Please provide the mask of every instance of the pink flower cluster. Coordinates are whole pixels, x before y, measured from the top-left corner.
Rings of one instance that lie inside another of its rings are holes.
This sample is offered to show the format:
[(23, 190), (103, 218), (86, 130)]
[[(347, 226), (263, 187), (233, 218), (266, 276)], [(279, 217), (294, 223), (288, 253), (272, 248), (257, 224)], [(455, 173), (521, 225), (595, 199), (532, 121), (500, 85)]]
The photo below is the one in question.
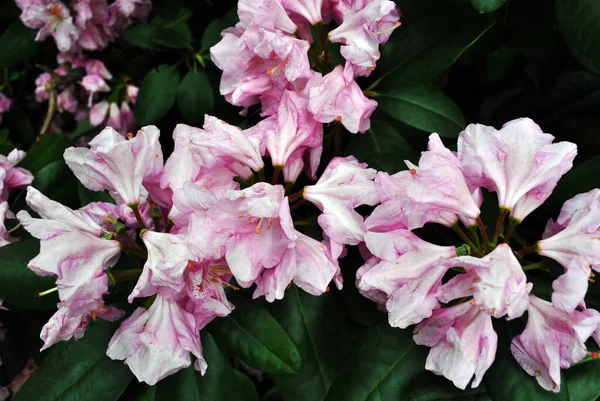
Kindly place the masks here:
[(45, 39), (49, 36), (53, 36), (59, 51), (78, 55), (82, 50), (92, 51), (101, 50), (121, 35), (125, 28), (138, 19), (144, 20), (150, 12), (151, 4), (150, 0), (117, 0), (111, 4), (106, 0), (72, 0), (66, 4), (59, 0), (16, 0), (17, 5), (22, 9), (21, 19), (26, 26), (38, 30), (36, 40), (40, 41)]
[(0, 92), (0, 125), (2, 122), (2, 118), (4, 113), (9, 112), (12, 107), (12, 100), (7, 96), (3, 93)]
[[(261, 116), (266, 117), (255, 129), (253, 135), (263, 137), (264, 148), (261, 153), (268, 153), (275, 165), (283, 167), (286, 180), (293, 181), (304, 165), (304, 155), (309, 159), (309, 170), (315, 171), (321, 148), (324, 123), (339, 122), (351, 133), (364, 132), (370, 127), (369, 118), (377, 106), (376, 102), (365, 97), (353, 78), (369, 75), (379, 57), (379, 45), (387, 41), (395, 27), (399, 26), (399, 13), (392, 0), (347, 1), (314, 0), (307, 2), (295, 0), (240, 0), (238, 4), (239, 24), (222, 32), (222, 41), (210, 49), (212, 60), (223, 72), (219, 91), (231, 104), (244, 107), (244, 114), (250, 106), (261, 103)], [(320, 23), (328, 23), (333, 19), (339, 26), (329, 32), (327, 39), (321, 38), (322, 52), (317, 54), (309, 26), (317, 24), (320, 31), (326, 27)], [(342, 54), (346, 60), (345, 66), (338, 65), (329, 72), (331, 62), (327, 54), (330, 43), (342, 43)]]
[[(379, 303), (388, 313), (390, 326), (405, 328), (414, 324), (415, 343), (431, 347), (425, 368), (451, 380), (458, 388), (477, 387), (495, 358), (497, 339), (491, 318), (515, 319), (528, 312), (527, 324), (522, 334), (512, 340), (511, 351), (517, 361), (545, 390), (560, 391), (560, 370), (580, 361), (588, 355), (584, 342), (591, 336), (600, 342), (600, 313), (585, 307), (584, 298), (591, 273), (600, 263), (600, 246), (597, 241), (600, 228), (600, 189), (578, 195), (565, 203), (556, 222), (550, 221), (542, 240), (535, 245), (517, 252), (511, 250), (510, 239), (514, 227), (549, 197), (561, 176), (571, 168), (577, 146), (568, 142), (553, 143), (553, 136), (545, 133), (531, 119), (518, 119), (505, 124), (500, 130), (477, 124), (470, 125), (459, 135), (457, 153), (447, 150), (436, 133), (430, 136), (428, 150), (422, 154), (418, 166), (407, 162), (408, 169), (391, 176), (380, 171), (374, 181), (380, 204), (365, 221), (365, 243), (372, 256), (357, 273), (357, 286), (363, 295)], [(527, 282), (523, 255), (533, 251), (556, 260), (565, 267), (565, 273), (553, 283), (552, 303), (531, 294), (532, 284)], [(438, 223), (454, 229), (467, 244), (460, 247), (440, 246), (422, 240), (411, 231), (427, 223)], [(494, 235), (490, 241), (480, 218), (481, 188), (497, 194), (500, 214)], [(503, 238), (498, 237), (506, 215), (510, 221)], [(459, 222), (469, 229), (470, 237), (459, 227)], [(477, 227), (484, 238), (480, 243)]]
[[(135, 104), (139, 89), (128, 81), (119, 82), (115, 80), (115, 87), (111, 88), (113, 76), (100, 60), (89, 59), (82, 55), (74, 57), (67, 54), (59, 54), (58, 59), (60, 66), (52, 71), (43, 73), (36, 78), (35, 98), (37, 102), (44, 102), (49, 100), (52, 91), (56, 91), (56, 111), (61, 114), (66, 112), (74, 115), (77, 121), (88, 119), (93, 126), (108, 125), (124, 135), (135, 129), (134, 116), (130, 106)], [(55, 131), (60, 133), (58, 115), (54, 121)], [(98, 98), (102, 94), (107, 94), (102, 99)], [(85, 73), (81, 78), (80, 73)]]
[[(363, 242), (364, 220), (353, 208), (363, 204), (372, 205), (378, 201), (373, 180), (376, 172), (352, 157), (334, 158), (316, 183), (304, 189), (304, 197), (324, 211), (319, 220), (327, 239), (320, 242), (296, 230), (291, 212), (302, 196), (302, 192), (288, 196), (283, 185), (258, 182), (243, 188), (234, 178), (254, 179), (254, 173), (263, 176), (262, 144), (254, 128), (245, 131), (207, 115), (202, 129), (178, 124), (173, 134), (176, 149), (164, 164), (157, 127), (147, 126), (126, 139), (109, 126), (89, 143), (90, 148), (68, 148), (64, 154), (65, 162), (85, 187), (93, 191), (108, 191), (117, 204), (95, 202), (75, 211), (49, 199), (32, 187), (27, 190), (27, 203), (41, 218), (35, 218), (23, 210), (17, 216), (24, 228), (41, 241), (40, 254), (27, 265), (38, 275), (54, 275), (60, 300), (57, 312), (43, 328), (41, 336), (46, 348), (57, 342), (83, 336), (90, 319), (117, 320), (125, 313), (106, 304), (103, 298), (120, 279), (138, 279), (127, 299), (148, 298), (149, 309), (140, 307), (122, 323), (108, 346), (107, 356), (124, 360), (139, 380), (151, 384), (191, 364), (190, 353), (196, 356), (195, 368), (203, 373), (207, 366), (202, 356), (199, 331), (217, 316), (226, 316), (233, 309), (224, 292), (233, 277), (241, 287), (255, 286), (254, 297), (264, 296), (269, 302), (281, 298), (291, 282), (313, 295), (323, 294), (332, 280), (342, 287), (337, 259), (345, 246)], [(140, 255), (147, 260), (141, 273), (115, 267), (122, 252)]]
[[(18, 163), (22, 161), (25, 156), (25, 152), (15, 149), (6, 156), (0, 154), (0, 247), (4, 246), (17, 240), (10, 235), (5, 225), (6, 219), (12, 219), (15, 217), (9, 209), (8, 199), (10, 190), (24, 188), (31, 184), (33, 180), (33, 175), (28, 171), (22, 168), (16, 167)], [(0, 299), (0, 309), (3, 307)]]

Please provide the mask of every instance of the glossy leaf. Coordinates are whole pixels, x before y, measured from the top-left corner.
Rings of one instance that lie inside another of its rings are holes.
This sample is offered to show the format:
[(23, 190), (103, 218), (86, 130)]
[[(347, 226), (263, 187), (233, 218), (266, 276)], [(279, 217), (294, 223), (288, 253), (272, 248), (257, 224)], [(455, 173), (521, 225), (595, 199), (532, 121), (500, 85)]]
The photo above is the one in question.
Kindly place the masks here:
[(61, 160), (57, 160), (45, 166), (36, 173), (32, 185), (45, 195), (51, 199), (70, 207), (78, 208), (79, 204), (79, 199), (77, 195), (77, 187), (78, 183), (71, 171), (68, 167), (65, 162)]
[(210, 327), (219, 340), (226, 344), (233, 354), (255, 368), (269, 373), (288, 374), (295, 374), (299, 372), (302, 365), (300, 353), (295, 343), (272, 315), (266, 309), (255, 302), (242, 300), (240, 296), (239, 301), (235, 303), (236, 309), (227, 317), (214, 320)]
[(59, 301), (56, 293), (52, 293), (43, 297), (35, 298), (34, 295), (38, 293), (55, 287), (55, 277), (40, 277), (26, 267), (28, 262), (39, 254), (39, 241), (36, 239), (21, 239), (23, 240), (0, 247), (0, 298), (11, 305), (24, 308), (35, 309), (55, 309), (56, 305)]
[(299, 347), (302, 358), (302, 367), (299, 374), (291, 376), (275, 376), (275, 382), (285, 401), (322, 401), (332, 383), (343, 368), (348, 354), (349, 329), (340, 310), (339, 293), (332, 292), (316, 297), (306, 293), (295, 286), (291, 286), (286, 292), (284, 299), (269, 306), (275, 316)]
[(0, 155), (6, 155), (11, 151), (14, 149), (14, 145), (10, 139), (8, 137), (10, 132), (6, 129), (2, 129), (4, 130), (0, 130)]
[(585, 68), (600, 76), (600, 26), (596, 23), (600, 18), (600, 3), (594, 0), (555, 0), (555, 11), (558, 28), (566, 44), (573, 55)]
[(107, 345), (118, 324), (98, 320), (90, 323), (83, 338), (77, 341), (63, 342), (52, 347), (44, 361), (14, 398), (14, 401), (78, 401), (83, 400), (106, 401), (116, 401), (133, 377), (128, 367), (121, 361), (113, 361), (105, 355)]
[(177, 97), (177, 103), (183, 117), (189, 122), (196, 123), (204, 121), (204, 115), (211, 113), (214, 103), (214, 98), (212, 86), (206, 74), (202, 71), (191, 71), (186, 74), (181, 83)]
[(63, 160), (63, 154), (66, 148), (70, 147), (72, 144), (72, 140), (66, 136), (58, 134), (43, 134), (39, 138), (27, 152), (26, 156), (19, 166), (24, 168), (35, 174), (45, 166), (51, 163), (59, 160)]
[(443, 137), (457, 137), (465, 125), (465, 120), (458, 106), (441, 91), (424, 86), (410, 85), (401, 85), (379, 93), (375, 97), (380, 107), (396, 120), (428, 133), (436, 132)]
[(161, 65), (155, 70), (150, 71), (145, 77), (141, 84), (135, 108), (135, 119), (137, 124), (142, 126), (156, 122), (161, 118), (170, 110), (174, 103), (178, 92), (180, 78), (179, 73), (173, 66), (167, 65)]
[(562, 177), (557, 186), (550, 197), (547, 201), (547, 205), (557, 211), (562, 207), (563, 203), (580, 193), (587, 192), (597, 187), (597, 178), (600, 173), (600, 156), (595, 156), (574, 167)]
[(325, 399), (327, 401), (363, 401), (400, 400), (405, 399), (410, 387), (415, 379), (424, 372), (425, 360), (427, 353), (427, 348), (418, 346), (413, 342), (411, 330), (402, 330), (390, 327), (386, 321), (358, 335), (354, 350), (350, 356), (345, 368), (334, 382)]
[(86, 188), (80, 183), (78, 181), (77, 186), (77, 190), (82, 207), (83, 206), (87, 205), (92, 202), (100, 202), (115, 203), (114, 199), (109, 195), (107, 191), (92, 191)]
[(402, 26), (392, 35), (390, 40), (382, 49), (382, 57), (376, 70), (378, 78), (374, 86), (387, 88), (400, 83), (427, 83), (437, 78), (447, 69), (494, 24), (494, 16), (480, 16), (469, 4), (456, 7), (440, 7), (439, 13), (427, 16), (413, 23)]
[(207, 26), (201, 39), (201, 51), (207, 51), (213, 46), (221, 40), (221, 32), (225, 29), (234, 26), (238, 22), (237, 11), (236, 9), (231, 9), (223, 16), (219, 18), (212, 20)]
[(8, 67), (24, 63), (33, 57), (38, 50), (40, 43), (35, 41), (36, 31), (28, 28), (19, 20), (15, 20), (3, 33), (0, 37), (0, 67)]
[(565, 376), (567, 380), (569, 394), (572, 401), (596, 401), (600, 396), (600, 360), (590, 360), (572, 367), (565, 371)]

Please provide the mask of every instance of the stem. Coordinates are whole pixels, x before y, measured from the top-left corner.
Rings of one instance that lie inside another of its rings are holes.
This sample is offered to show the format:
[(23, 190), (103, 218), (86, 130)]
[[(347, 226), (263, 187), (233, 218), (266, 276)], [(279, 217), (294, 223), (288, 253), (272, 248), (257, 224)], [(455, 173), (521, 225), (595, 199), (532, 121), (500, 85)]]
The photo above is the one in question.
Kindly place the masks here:
[(146, 228), (146, 227), (140, 214), (139, 209), (139, 203), (135, 202), (135, 203), (128, 204), (128, 205), (132, 210), (135, 216), (139, 227), (143, 229)]
[(301, 200), (297, 202), (293, 205), (290, 208), (290, 212), (291, 212), (297, 209), (307, 203), (306, 199), (301, 199)]
[(474, 252), (474, 254), (476, 249), (478, 254), (479, 252), (479, 248), (477, 248), (469, 238), (459, 226), (457, 220), (451, 227), (459, 236)]
[(523, 256), (530, 253), (539, 253), (539, 242), (537, 242), (537, 243), (528, 247), (526, 247), (516, 252), (517, 255), (522, 257)]
[(477, 230), (477, 226), (472, 226), (468, 227), (470, 233), (475, 245), (476, 245), (478, 250), (482, 249), (481, 248), (481, 245), (479, 237)]
[(493, 242), (492, 241), (493, 246), (496, 246), (497, 244), (500, 233), (502, 227), (507, 214), (508, 214), (509, 210), (505, 208), (501, 207), (500, 209), (500, 213), (498, 217), (494, 233)]
[(203, 58), (200, 54), (196, 54), (195, 56), (198, 61), (203, 68), (206, 68), (206, 66), (205, 62)]
[(293, 194), (288, 196), (288, 200), (289, 202), (293, 202), (302, 198), (303, 197), (304, 189), (303, 187), (303, 189)]
[(274, 169), (272, 181), (272, 185), (276, 185), (280, 174), (282, 169), (280, 166), (274, 166)]
[(7, 233), (10, 234), (15, 231), (19, 229), (22, 225), (20, 222), (19, 224), (18, 224), (14, 227), (8, 230)]
[(120, 280), (118, 279), (125, 280), (134, 278), (138, 278), (141, 274), (143, 270), (144, 269), (130, 269), (126, 270), (112, 270), (111, 272), (115, 279)]
[(542, 268), (544, 267), (544, 263), (540, 262), (536, 263), (535, 263), (527, 265), (522, 267), (523, 271), (528, 271)]
[(135, 248), (133, 247), (121, 244), (121, 249), (126, 252), (128, 252), (134, 254), (143, 258), (147, 258), (147, 252), (138, 247)]
[(479, 229), (482, 234), (484, 241), (485, 244), (487, 245), (491, 245), (489, 238), (482, 220), (480, 216), (479, 215), (476, 219), (477, 224)]
[(504, 242), (508, 243), (512, 235), (515, 228), (520, 222), (519, 220), (511, 217), (510, 219), (509, 217), (509, 222), (504, 238)]
[(265, 182), (266, 181), (264, 173), (264, 169), (262, 168), (257, 172), (259, 177), (259, 178), (261, 182)]
[(49, 103), (48, 108), (44, 122), (39, 135), (45, 134), (49, 128), (50, 125), (55, 112), (56, 106), (56, 92), (53, 84), (49, 91)]
[(172, 228), (174, 225), (174, 224), (173, 220), (169, 217), (167, 219), (167, 224), (165, 229), (165, 233), (169, 233)]

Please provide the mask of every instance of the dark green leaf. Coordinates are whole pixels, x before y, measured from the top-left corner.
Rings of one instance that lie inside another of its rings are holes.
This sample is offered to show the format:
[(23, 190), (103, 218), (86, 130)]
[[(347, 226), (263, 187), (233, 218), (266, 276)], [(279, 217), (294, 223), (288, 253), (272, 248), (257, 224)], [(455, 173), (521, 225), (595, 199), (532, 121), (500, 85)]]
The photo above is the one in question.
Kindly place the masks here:
[(600, 3), (594, 0), (555, 0), (555, 11), (557, 24), (566, 44), (571, 52), (575, 57), (585, 68), (600, 76), (600, 26), (596, 23), (600, 18)]
[(0, 38), (0, 66), (11, 66), (21, 64), (27, 61), (35, 55), (40, 43), (35, 41), (36, 31), (24, 26), (20, 20), (15, 20), (4, 32)]
[(469, 4), (457, 7), (447, 8), (441, 8), (439, 14), (428, 16), (411, 24), (399, 28), (393, 34), (389, 42), (382, 48), (382, 57), (376, 70), (379, 74), (376, 85), (380, 83), (387, 88), (399, 83), (427, 83), (437, 78), (449, 67), (494, 24), (493, 16), (479, 16)]
[(145, 77), (141, 84), (135, 109), (135, 120), (138, 125), (147, 125), (157, 121), (161, 118), (170, 110), (174, 103), (178, 92), (180, 78), (179, 73), (173, 66), (167, 65), (160, 65), (157, 70), (150, 71)]
[(515, 360), (510, 351), (510, 343), (513, 338), (522, 332), (523, 328), (523, 323), (517, 320), (509, 322), (502, 320), (496, 320), (494, 326), (495, 329), (498, 334), (498, 348), (494, 362), (484, 376), (484, 383), (488, 391), (489, 395), (493, 401), (504, 401), (508, 400), (515, 401), (550, 401), (569, 400), (569, 393), (567, 383), (563, 380), (560, 394), (542, 389), (537, 383), (536, 379), (526, 373), (518, 364)]
[(40, 277), (26, 267), (29, 261), (38, 255), (39, 251), (39, 241), (36, 239), (22, 239), (20, 241), (0, 247), (0, 298), (12, 305), (19, 307), (31, 309), (54, 309), (59, 301), (56, 292), (36, 299), (34, 295), (38, 293), (55, 287), (55, 281), (54, 277)]
[(83, 121), (79, 122), (75, 130), (72, 132), (71, 137), (74, 140), (80, 137), (89, 133), (95, 129), (98, 129), (90, 123), (89, 119), (85, 118)]
[(67, 206), (77, 208), (79, 205), (77, 193), (77, 182), (71, 171), (63, 160), (57, 160), (43, 167), (35, 174), (33, 183), (32, 185), (49, 198)]
[(128, 367), (121, 361), (113, 361), (105, 355), (108, 343), (118, 324), (98, 320), (90, 324), (86, 331), (84, 338), (77, 341), (72, 340), (55, 345), (51, 348), (47, 357), (14, 398), (14, 401), (79, 401), (83, 400), (106, 401), (114, 401), (119, 397), (133, 377)]
[(487, 395), (485, 385), (481, 384), (474, 389), (468, 387), (464, 390), (459, 389), (450, 381), (444, 377), (435, 375), (430, 372), (426, 372), (412, 381), (410, 392), (410, 401), (437, 401), (446, 400), (457, 401), (476, 400), (476, 397), (483, 397)]
[(72, 144), (72, 140), (66, 136), (57, 134), (45, 134), (40, 136), (38, 141), (28, 150), (26, 156), (19, 166), (26, 169), (35, 174), (45, 166), (58, 160), (63, 160), (63, 154), (66, 148), (70, 147)]
[(565, 370), (565, 377), (567, 378), (568, 386), (568, 391), (572, 401), (596, 401), (600, 396), (600, 360), (595, 359), (585, 362)]
[(203, 122), (205, 114), (210, 114), (214, 104), (214, 98), (212, 86), (206, 75), (203, 71), (190, 71), (185, 76), (181, 82), (177, 99), (177, 103), (183, 117), (188, 121), (194, 123)]
[(240, 296), (240, 301), (236, 302), (236, 308), (228, 317), (215, 320), (211, 325), (212, 329), (217, 337), (224, 342), (233, 353), (251, 366), (268, 373), (293, 374), (298, 373), (302, 366), (300, 354), (296, 345), (274, 317), (268, 311), (258, 304), (248, 301), (243, 302)]
[(179, 49), (187, 49), (191, 48), (192, 38), (192, 33), (190, 28), (186, 22), (180, 22), (179, 23), (159, 29), (156, 35), (151, 39), (157, 44), (168, 48)]
[(349, 330), (343, 316), (337, 297), (338, 292), (331, 292), (317, 297), (306, 293), (293, 285), (286, 293), (284, 299), (271, 305), (274, 315), (298, 345), (302, 359), (302, 368), (299, 374), (291, 376), (275, 376), (275, 382), (285, 401), (322, 401), (335, 378), (342, 369), (347, 358)]
[(92, 191), (86, 188), (80, 183), (78, 181), (77, 186), (77, 190), (82, 207), (86, 205), (93, 202), (98, 202), (115, 203), (111, 196), (105, 191)]
[(2, 129), (4, 130), (0, 130), (0, 155), (6, 155), (14, 149), (14, 145), (10, 139), (8, 137), (10, 132), (6, 129)]
[(130, 27), (125, 31), (124, 36), (125, 39), (132, 44), (138, 47), (149, 49), (157, 49), (159, 47), (153, 39), (158, 35), (159, 28), (151, 24), (147, 23), (148, 24), (136, 24)]
[(441, 91), (424, 86), (412, 85), (400, 85), (377, 94), (376, 99), (382, 109), (395, 119), (408, 125), (429, 133), (437, 132), (441, 137), (457, 137), (465, 125), (465, 120), (458, 106)]
[(208, 364), (208, 369), (204, 376), (194, 370), (192, 366), (162, 380), (156, 385), (151, 387), (144, 384), (138, 385), (126, 392), (122, 398), (123, 401), (228, 401), (232, 400), (241, 401), (259, 401), (254, 385), (248, 377), (233, 368), (229, 360), (219, 349), (213, 337), (208, 332), (202, 331), (202, 338), (203, 354)]
[(470, 0), (475, 9), (481, 13), (488, 13), (493, 12), (503, 6), (506, 0)]
[(600, 156), (596, 156), (576, 166), (564, 175), (553, 192), (547, 203), (551, 208), (558, 210), (564, 202), (570, 199), (574, 196), (580, 193), (586, 192), (598, 187), (597, 179), (600, 173)]
[(377, 120), (372, 120), (370, 129), (364, 135), (354, 135), (351, 140), (346, 150), (346, 154), (355, 156), (359, 161), (368, 163), (370, 167), (391, 173), (394, 173), (405, 168), (404, 160), (417, 161), (418, 157), (416, 153), (397, 129), (388, 122)]
[(400, 330), (389, 326), (388, 322), (384, 322), (358, 335), (358, 342), (346, 365), (346, 369), (342, 371), (333, 384), (325, 400), (330, 401), (361, 401), (400, 400), (406, 399), (407, 393), (414, 379), (424, 372), (425, 360), (428, 349), (416, 345), (413, 340), (411, 330)]
[(221, 32), (225, 29), (234, 26), (238, 21), (236, 9), (230, 9), (224, 16), (220, 18), (214, 19), (208, 24), (205, 30), (201, 40), (201, 51), (207, 51), (213, 46), (221, 40)]

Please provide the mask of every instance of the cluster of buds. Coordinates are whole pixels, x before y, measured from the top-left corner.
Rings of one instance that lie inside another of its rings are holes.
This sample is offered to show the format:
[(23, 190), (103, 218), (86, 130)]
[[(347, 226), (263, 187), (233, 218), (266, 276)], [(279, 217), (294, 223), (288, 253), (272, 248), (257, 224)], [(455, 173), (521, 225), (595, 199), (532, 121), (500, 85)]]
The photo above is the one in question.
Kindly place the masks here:
[[(425, 368), (452, 380), (457, 387), (464, 389), (475, 375), (472, 387), (478, 386), (495, 357), (498, 340), (490, 318), (516, 319), (527, 311), (527, 324), (522, 334), (512, 340), (511, 350), (516, 360), (544, 389), (558, 392), (560, 388), (560, 370), (580, 361), (589, 354), (584, 343), (591, 336), (600, 342), (600, 313), (585, 306), (584, 299), (592, 269), (600, 263), (600, 246), (597, 239), (600, 225), (600, 189), (578, 195), (565, 203), (556, 222), (550, 221), (540, 242), (514, 251), (511, 239), (515, 227), (550, 196), (558, 181), (571, 168), (577, 146), (568, 142), (553, 143), (553, 136), (545, 133), (531, 119), (518, 119), (505, 124), (501, 130), (478, 124), (469, 125), (459, 136), (457, 154), (447, 150), (436, 133), (430, 136), (428, 151), (423, 153), (417, 166), (407, 162), (408, 170), (392, 175), (378, 173), (375, 184), (381, 205), (366, 219), (365, 243), (372, 255), (357, 273), (357, 285), (362, 294), (380, 304), (388, 312), (390, 326), (404, 328), (417, 323), (413, 337), (416, 343), (432, 347)], [(528, 261), (525, 256), (534, 252), (553, 259), (564, 267), (565, 273), (554, 281), (551, 303), (531, 294), (532, 286), (525, 273), (543, 265)], [(454, 229), (465, 243), (462, 247), (440, 246), (426, 242), (411, 232), (427, 223), (438, 223)], [(489, 235), (480, 216), (482, 188), (497, 194), (499, 214), (493, 235)], [(508, 215), (508, 225), (502, 231)]]

